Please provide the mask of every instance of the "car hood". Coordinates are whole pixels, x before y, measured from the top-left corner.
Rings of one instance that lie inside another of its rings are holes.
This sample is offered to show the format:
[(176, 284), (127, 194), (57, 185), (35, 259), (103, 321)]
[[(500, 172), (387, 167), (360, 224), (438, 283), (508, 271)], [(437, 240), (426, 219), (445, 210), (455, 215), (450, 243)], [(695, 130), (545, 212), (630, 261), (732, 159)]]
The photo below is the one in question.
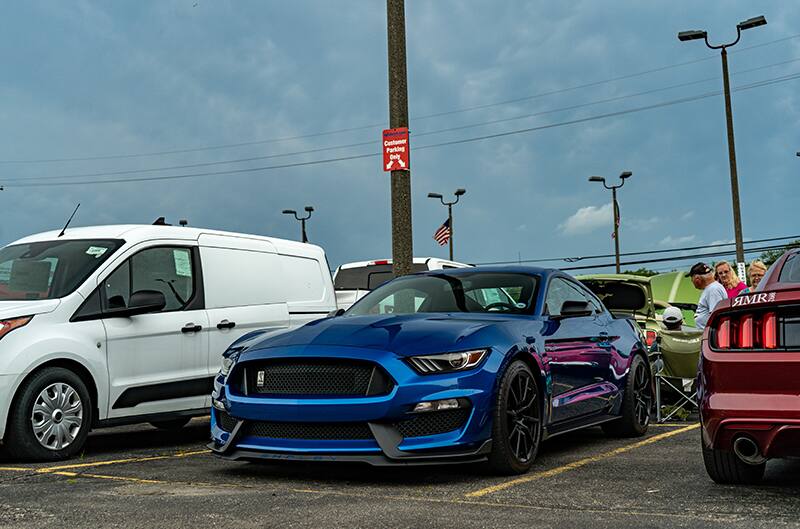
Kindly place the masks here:
[(8, 319), (52, 312), (60, 304), (60, 300), (56, 299), (50, 300), (12, 301), (0, 301), (0, 320)]
[(481, 314), (475, 315), (462, 313), (434, 314), (347, 316), (333, 317), (315, 321), (295, 330), (276, 336), (265, 337), (261, 342), (252, 346), (248, 350), (295, 346), (335, 346), (376, 349), (394, 352), (402, 356), (415, 354), (453, 351), (490, 346), (488, 337), (482, 338), (484, 332), (508, 321), (510, 317)]

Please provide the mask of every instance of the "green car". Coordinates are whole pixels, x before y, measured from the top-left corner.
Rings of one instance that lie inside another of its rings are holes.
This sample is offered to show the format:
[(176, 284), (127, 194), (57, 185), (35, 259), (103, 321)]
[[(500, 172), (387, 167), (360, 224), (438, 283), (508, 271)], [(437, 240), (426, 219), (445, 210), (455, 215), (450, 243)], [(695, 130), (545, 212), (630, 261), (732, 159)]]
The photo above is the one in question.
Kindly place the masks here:
[(622, 274), (594, 274), (575, 277), (599, 297), (608, 310), (614, 314), (633, 316), (636, 321), (642, 329), (648, 349), (656, 343), (662, 328), (660, 322), (660, 312), (669, 305), (665, 302), (654, 300), (651, 285), (650, 278), (645, 276)]

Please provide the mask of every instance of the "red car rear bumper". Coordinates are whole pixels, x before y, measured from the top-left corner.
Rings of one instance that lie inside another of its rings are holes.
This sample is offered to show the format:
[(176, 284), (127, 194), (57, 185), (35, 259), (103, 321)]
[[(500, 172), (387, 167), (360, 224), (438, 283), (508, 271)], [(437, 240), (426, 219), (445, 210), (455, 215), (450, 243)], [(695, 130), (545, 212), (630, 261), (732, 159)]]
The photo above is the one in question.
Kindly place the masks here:
[(743, 435), (751, 438), (758, 444), (761, 454), (767, 457), (800, 456), (800, 352), (713, 352), (704, 340), (701, 362), (699, 393), (703, 440), (707, 447), (730, 451), (735, 438)]

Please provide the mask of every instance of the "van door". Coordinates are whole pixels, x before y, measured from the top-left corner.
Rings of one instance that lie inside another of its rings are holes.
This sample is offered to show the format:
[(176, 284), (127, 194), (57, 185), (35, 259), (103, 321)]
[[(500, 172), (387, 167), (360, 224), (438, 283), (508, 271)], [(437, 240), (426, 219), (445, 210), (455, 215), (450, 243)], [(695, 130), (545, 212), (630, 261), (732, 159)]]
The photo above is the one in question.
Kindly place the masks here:
[[(208, 373), (214, 375), (219, 370), (222, 353), (238, 338), (255, 330), (278, 330), (289, 328), (289, 317), (280, 263), (270, 244), (265, 241), (227, 241), (231, 244), (245, 244), (259, 250), (202, 245), (199, 249), (203, 264), (206, 304), (209, 322), (209, 344)], [(231, 237), (214, 236), (214, 243), (224, 243), (221, 239), (235, 239)]]
[(108, 418), (203, 409), (209, 408), (212, 383), (207, 367), (208, 345), (208, 319), (204, 307), (202, 276), (197, 248), (187, 245), (151, 246), (138, 251), (100, 281), (101, 302), (104, 312), (127, 306), (132, 293), (142, 290), (157, 290), (164, 294), (167, 303), (162, 311), (128, 317), (104, 317), (103, 322), (107, 338), (107, 358), (109, 381)]

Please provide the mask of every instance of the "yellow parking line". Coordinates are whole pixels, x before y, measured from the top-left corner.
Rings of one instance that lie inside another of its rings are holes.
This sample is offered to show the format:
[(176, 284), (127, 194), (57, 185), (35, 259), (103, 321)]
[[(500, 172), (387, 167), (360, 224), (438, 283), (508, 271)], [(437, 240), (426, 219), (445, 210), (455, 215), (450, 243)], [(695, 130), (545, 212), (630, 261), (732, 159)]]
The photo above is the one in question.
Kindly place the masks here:
[(8, 471), (19, 472), (30, 471), (34, 470), (32, 468), (12, 467), (0, 467), (0, 471)]
[(680, 427), (685, 426), (688, 424), (685, 422), (681, 423), (652, 423), (648, 426), (653, 427)]
[(42, 468), (36, 469), (36, 472), (43, 473), (53, 473), (64, 470), (99, 466), (103, 466), (130, 463), (180, 458), (203, 454), (208, 454), (210, 450), (197, 450), (199, 451), (179, 452), (174, 454), (157, 456), (152, 456), (105, 461), (101, 461), (78, 464), (66, 465)]
[(506, 482), (474, 491), (465, 495), (469, 498), (476, 498), (500, 491), (521, 484), (558, 475), (562, 473), (582, 467), (591, 463), (603, 460), (635, 449), (644, 446), (655, 443), (664, 439), (698, 428), (700, 424), (694, 424), (686, 427), (656, 435), (635, 443), (606, 452), (596, 456), (592, 456), (549, 470), (526, 475)]
[(104, 479), (118, 481), (123, 481), (146, 484), (165, 484), (170, 483), (165, 481), (137, 478), (122, 476), (117, 476), (71, 472), (63, 471), (54, 471), (49, 474), (70, 477), (76, 477), (100, 479)]

